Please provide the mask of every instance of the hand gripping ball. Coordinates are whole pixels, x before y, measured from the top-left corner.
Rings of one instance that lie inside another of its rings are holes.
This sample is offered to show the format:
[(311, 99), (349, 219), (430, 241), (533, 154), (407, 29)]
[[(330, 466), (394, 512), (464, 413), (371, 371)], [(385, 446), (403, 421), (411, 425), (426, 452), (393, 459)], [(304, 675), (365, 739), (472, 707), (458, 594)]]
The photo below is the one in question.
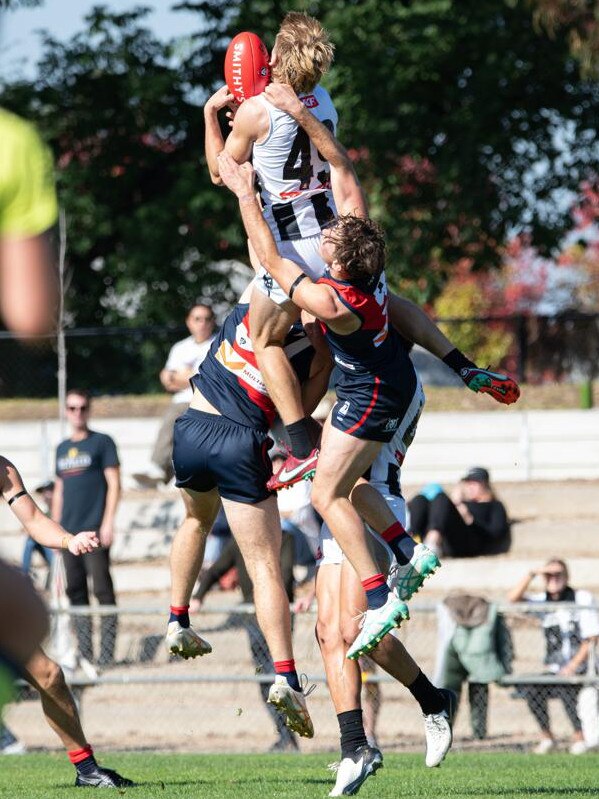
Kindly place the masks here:
[(270, 81), (269, 55), (265, 45), (256, 34), (249, 32), (243, 32), (236, 35), (230, 43), (226, 52), (224, 70), (226, 84), (238, 103), (242, 103), (246, 99), (262, 93)]

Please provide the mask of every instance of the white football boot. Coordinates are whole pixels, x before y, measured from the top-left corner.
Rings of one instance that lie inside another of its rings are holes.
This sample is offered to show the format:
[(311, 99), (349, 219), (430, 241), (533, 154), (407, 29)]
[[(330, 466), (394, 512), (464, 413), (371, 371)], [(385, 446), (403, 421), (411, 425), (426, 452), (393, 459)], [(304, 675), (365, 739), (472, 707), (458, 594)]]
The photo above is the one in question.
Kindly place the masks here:
[(193, 658), (211, 653), (212, 649), (211, 645), (205, 640), (201, 638), (195, 630), (190, 626), (186, 628), (182, 627), (178, 621), (172, 621), (168, 624), (166, 636), (166, 643), (169, 653), (182, 657), (184, 659)]
[(303, 737), (312, 738), (314, 734), (314, 728), (307, 708), (306, 697), (311, 693), (315, 686), (305, 691), (305, 683), (299, 692), (293, 689), (288, 683), (286, 678), (282, 675), (276, 675), (274, 684), (270, 687), (267, 701), (276, 707), (279, 712), (284, 716), (286, 725), (289, 729)]
[(446, 707), (438, 713), (426, 715), (424, 717), (426, 744), (426, 756), (425, 760), (426, 766), (431, 768), (439, 766), (444, 759), (452, 744), (453, 738), (452, 727), (456, 709), (456, 695), (454, 691), (447, 689), (440, 689), (446, 698)]
[(357, 749), (354, 755), (343, 759), (338, 763), (332, 764), (329, 768), (337, 773), (336, 784), (329, 794), (329, 798), (345, 795), (354, 795), (369, 776), (375, 774), (378, 768), (383, 767), (383, 759), (382, 754), (378, 748), (366, 744)]

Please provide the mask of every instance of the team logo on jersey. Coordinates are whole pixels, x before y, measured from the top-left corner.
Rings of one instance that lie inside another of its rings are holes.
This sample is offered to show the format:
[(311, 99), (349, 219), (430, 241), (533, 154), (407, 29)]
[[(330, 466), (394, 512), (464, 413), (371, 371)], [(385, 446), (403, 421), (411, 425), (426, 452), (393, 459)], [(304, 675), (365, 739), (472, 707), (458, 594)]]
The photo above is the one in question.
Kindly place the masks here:
[(384, 432), (389, 432), (397, 430), (399, 423), (399, 419), (397, 418), (391, 418), (393, 419), (388, 419), (384, 429)]
[(302, 98), (301, 99), (304, 104), (307, 108), (315, 108), (320, 104), (314, 95), (309, 95)]
[(262, 278), (264, 286), (268, 294), (269, 297), (273, 289), (273, 279), (269, 274), (265, 274)]
[(345, 416), (348, 412), (350, 407), (350, 403), (349, 401), (345, 401), (341, 407), (339, 409), (337, 413), (337, 417), (341, 417)]

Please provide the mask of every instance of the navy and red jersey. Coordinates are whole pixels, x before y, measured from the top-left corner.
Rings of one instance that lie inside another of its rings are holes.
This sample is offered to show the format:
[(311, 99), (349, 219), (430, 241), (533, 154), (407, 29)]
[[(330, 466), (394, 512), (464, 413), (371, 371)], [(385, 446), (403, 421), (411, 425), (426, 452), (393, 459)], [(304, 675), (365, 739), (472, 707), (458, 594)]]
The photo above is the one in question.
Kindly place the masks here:
[(352, 283), (333, 278), (328, 274), (316, 282), (332, 286), (342, 303), (356, 315), (362, 324), (357, 330), (348, 334), (340, 334), (321, 324), (336, 365), (335, 384), (338, 402), (333, 410), (332, 425), (355, 436), (371, 440), (389, 441), (413, 399), (417, 385), (417, 377), (405, 342), (389, 323), (388, 308), (388, 292), (384, 271), (378, 274)]
[[(242, 425), (265, 431), (271, 427), (276, 415), (276, 409), (269, 395), (256, 361), (249, 329), (249, 304), (238, 304), (226, 318), (205, 359), (191, 381), (208, 401), (225, 417)], [(308, 378), (314, 350), (301, 324), (296, 324), (290, 331), (286, 338), (284, 350), (301, 383)]]

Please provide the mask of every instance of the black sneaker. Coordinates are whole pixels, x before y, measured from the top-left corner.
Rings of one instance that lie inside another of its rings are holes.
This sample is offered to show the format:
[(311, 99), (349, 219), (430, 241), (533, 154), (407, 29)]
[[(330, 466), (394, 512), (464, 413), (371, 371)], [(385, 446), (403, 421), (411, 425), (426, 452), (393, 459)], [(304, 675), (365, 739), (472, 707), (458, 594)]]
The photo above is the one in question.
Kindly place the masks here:
[(116, 771), (98, 766), (94, 770), (85, 774), (77, 773), (75, 787), (117, 788), (136, 786), (134, 782), (119, 775)]
[(353, 795), (357, 792), (368, 776), (375, 773), (383, 764), (383, 757), (379, 749), (364, 744), (351, 756), (343, 758), (339, 764), (329, 767), (337, 772), (337, 778), (333, 790), (329, 793), (329, 797), (333, 797), (345, 795)]

